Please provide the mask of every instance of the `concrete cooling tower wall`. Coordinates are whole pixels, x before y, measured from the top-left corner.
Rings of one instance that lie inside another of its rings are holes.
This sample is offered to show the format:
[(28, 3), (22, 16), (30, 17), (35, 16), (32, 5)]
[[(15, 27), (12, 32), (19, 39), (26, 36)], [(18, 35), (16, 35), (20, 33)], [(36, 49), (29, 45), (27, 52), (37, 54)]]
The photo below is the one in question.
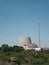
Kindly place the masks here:
[(19, 38), (19, 45), (22, 46), (28, 46), (31, 42), (31, 38), (30, 37), (24, 38), (26, 37), (23, 37)]
[(31, 38), (29, 37), (20, 37), (19, 39), (18, 46), (21, 46), (26, 49), (29, 48), (34, 48), (39, 47), (37, 45), (31, 42)]

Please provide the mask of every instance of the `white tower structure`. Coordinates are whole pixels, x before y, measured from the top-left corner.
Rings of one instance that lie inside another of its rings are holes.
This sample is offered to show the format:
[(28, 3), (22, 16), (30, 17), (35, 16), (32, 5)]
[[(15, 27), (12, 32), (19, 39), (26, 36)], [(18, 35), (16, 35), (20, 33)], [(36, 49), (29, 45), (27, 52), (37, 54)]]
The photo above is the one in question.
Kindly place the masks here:
[(40, 24), (39, 22), (38, 29), (38, 48), (40, 48)]

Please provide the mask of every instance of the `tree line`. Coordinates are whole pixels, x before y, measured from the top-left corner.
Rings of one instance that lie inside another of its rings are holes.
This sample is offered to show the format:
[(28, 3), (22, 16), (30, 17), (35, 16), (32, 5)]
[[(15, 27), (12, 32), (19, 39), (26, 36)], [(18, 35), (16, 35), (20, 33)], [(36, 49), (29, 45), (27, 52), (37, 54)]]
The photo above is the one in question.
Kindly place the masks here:
[[(3, 44), (0, 48), (0, 65), (45, 65), (49, 65), (49, 51), (47, 50), (40, 49), (42, 50), (40, 51), (36, 51), (32, 49), (33, 50), (25, 50), (23, 49), (25, 48), (14, 45), (15, 46), (9, 46), (5, 44)], [(2, 64), (1, 63), (2, 61)]]

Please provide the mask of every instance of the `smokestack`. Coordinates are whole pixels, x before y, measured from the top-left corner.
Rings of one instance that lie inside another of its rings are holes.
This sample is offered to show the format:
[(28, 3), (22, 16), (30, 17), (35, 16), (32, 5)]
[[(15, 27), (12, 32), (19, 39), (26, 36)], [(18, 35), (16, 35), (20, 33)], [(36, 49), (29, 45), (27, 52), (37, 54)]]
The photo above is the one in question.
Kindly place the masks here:
[(38, 25), (38, 48), (40, 48), (40, 22)]

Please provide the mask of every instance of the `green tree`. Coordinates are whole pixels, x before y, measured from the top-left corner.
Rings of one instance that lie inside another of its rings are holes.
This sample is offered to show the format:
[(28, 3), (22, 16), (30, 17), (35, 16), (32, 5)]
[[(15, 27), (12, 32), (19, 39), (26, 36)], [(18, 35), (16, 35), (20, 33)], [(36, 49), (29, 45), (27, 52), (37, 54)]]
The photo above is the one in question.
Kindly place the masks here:
[(17, 52), (19, 52), (24, 51), (23, 47), (15, 46), (13, 46), (12, 51)]
[(1, 51), (4, 52), (8, 52), (9, 50), (9, 46), (4, 44), (1, 46)]

